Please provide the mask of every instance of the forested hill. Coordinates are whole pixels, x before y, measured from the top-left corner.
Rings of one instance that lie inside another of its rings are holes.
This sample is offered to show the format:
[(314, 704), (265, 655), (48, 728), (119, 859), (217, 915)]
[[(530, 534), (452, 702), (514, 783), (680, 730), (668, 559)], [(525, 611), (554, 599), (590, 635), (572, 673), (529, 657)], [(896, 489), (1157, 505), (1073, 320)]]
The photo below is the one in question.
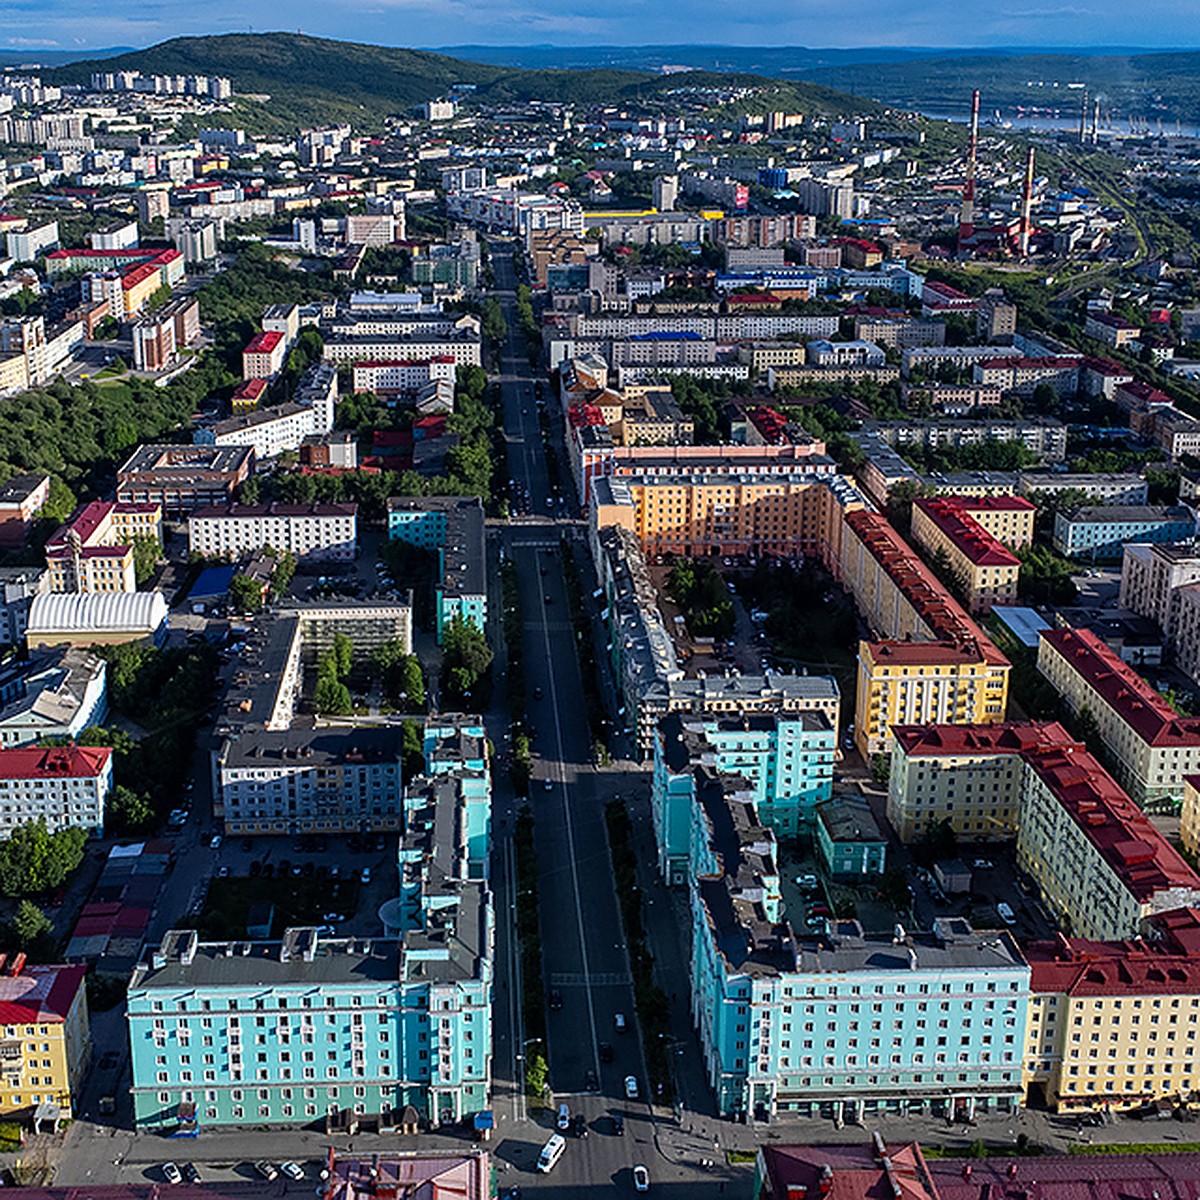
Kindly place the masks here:
[(677, 88), (753, 86), (772, 92), (772, 106), (828, 115), (871, 114), (879, 105), (823, 86), (768, 79), (763, 76), (697, 73), (669, 76), (629, 70), (523, 70), (465, 61), (427, 52), (315, 38), (298, 34), (273, 33), (177, 38), (146, 49), (99, 60), (81, 61), (43, 73), (54, 83), (86, 83), (94, 70), (137, 70), (147, 73), (197, 73), (229, 77), (239, 95), (270, 93), (272, 114), (305, 123), (344, 119), (360, 123), (407, 110), (458, 85), (473, 85), (477, 99), (497, 105), (534, 99), (582, 104), (645, 101)]

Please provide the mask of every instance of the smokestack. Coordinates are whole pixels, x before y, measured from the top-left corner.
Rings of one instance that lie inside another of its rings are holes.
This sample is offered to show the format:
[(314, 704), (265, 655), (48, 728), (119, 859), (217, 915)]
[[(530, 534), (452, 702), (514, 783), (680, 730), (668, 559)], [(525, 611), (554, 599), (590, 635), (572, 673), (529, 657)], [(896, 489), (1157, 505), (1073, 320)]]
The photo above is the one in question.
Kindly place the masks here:
[(1098, 144), (1098, 134), (1100, 119), (1100, 101), (1098, 97), (1094, 102), (1092, 123), (1091, 140), (1092, 144)]
[(976, 173), (980, 95), (979, 89), (975, 89), (972, 94), (972, 100), (966, 176), (964, 181), (958, 238), (958, 244), (960, 249), (973, 238), (975, 226), (975, 207)]
[(1034, 176), (1034, 148), (1031, 144), (1028, 149), (1028, 153), (1023, 188), (1018, 250), (1019, 256), (1023, 259), (1028, 258), (1031, 229), (1032, 196)]
[(1079, 125), (1079, 139), (1080, 144), (1086, 144), (1087, 140), (1087, 124), (1089, 105), (1089, 96), (1088, 89), (1085, 87), (1083, 91), (1081, 105)]

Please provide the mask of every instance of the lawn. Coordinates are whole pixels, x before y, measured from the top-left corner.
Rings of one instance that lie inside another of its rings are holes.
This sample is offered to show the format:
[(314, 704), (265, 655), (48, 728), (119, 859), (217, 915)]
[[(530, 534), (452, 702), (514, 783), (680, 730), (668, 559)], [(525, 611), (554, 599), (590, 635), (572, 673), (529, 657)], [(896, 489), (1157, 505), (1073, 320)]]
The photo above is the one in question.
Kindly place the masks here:
[(245, 937), (247, 912), (258, 902), (274, 904), (271, 935), (278, 938), (288, 926), (325, 924), (324, 913), (337, 912), (347, 917), (356, 911), (360, 883), (356, 880), (336, 880), (289, 876), (285, 878), (220, 878), (212, 880), (206, 904), (198, 922), (202, 937), (216, 940)]

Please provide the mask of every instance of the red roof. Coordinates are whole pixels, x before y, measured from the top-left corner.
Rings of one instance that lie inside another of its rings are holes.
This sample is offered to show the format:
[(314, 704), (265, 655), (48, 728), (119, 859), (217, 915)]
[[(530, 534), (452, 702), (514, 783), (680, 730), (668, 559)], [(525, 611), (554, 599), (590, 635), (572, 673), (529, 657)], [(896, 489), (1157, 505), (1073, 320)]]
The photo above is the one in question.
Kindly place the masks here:
[(922, 290), (934, 293), (946, 300), (957, 301), (971, 301), (971, 297), (947, 284), (934, 281), (925, 281)]
[(792, 1196), (806, 1196), (814, 1200), (938, 1200), (938, 1193), (929, 1180), (928, 1169), (917, 1143), (886, 1145), (884, 1158), (877, 1153), (873, 1144), (864, 1141), (858, 1144), (817, 1145), (801, 1144), (763, 1144), (762, 1151), (765, 1179), (771, 1196), (784, 1200)]
[(964, 503), (957, 497), (918, 498), (914, 503), (947, 538), (957, 548), (976, 566), (986, 566), (1019, 568), (1020, 560), (995, 537), (970, 515)]
[(0, 1024), (5, 1025), (60, 1023), (66, 1019), (75, 998), (84, 983), (87, 969), (85, 965), (65, 965), (23, 966), (19, 974), (0, 974)]
[(399, 368), (427, 366), (431, 363), (448, 363), (456, 361), (454, 355), (438, 355), (427, 359), (415, 360), (364, 360), (354, 363), (355, 368)]
[(99, 776), (111, 758), (112, 750), (106, 747), (84, 747), (71, 745), (47, 748), (26, 747), (0, 750), (0, 779), (30, 779), (63, 777), (78, 778), (94, 778)]
[(1075, 358), (1060, 356), (1026, 357), (1017, 356), (988, 358), (980, 364), (982, 369), (1032, 370), (1036, 369), (1051, 370), (1060, 370), (1077, 369), (1081, 364), (1081, 360)]
[(53, 535), (48, 544), (48, 548), (61, 542), (66, 543), (67, 534), (72, 532), (78, 535), (81, 541), (86, 545), (111, 514), (115, 507), (114, 502), (92, 501), (77, 509), (65, 525)]
[(122, 286), (125, 290), (129, 290), (150, 278), (159, 276), (161, 273), (158, 266), (153, 263), (146, 263), (132, 269), (122, 276)]
[(1059, 722), (1008, 722), (988, 725), (942, 725), (920, 726), (898, 725), (891, 727), (897, 743), (909, 757), (957, 756), (961, 755), (998, 756), (1008, 754), (1021, 754), (1040, 746), (1077, 745)]
[(245, 381), (236, 388), (231, 396), (231, 400), (259, 400), (269, 385), (266, 380), (257, 378)]
[(1140, 938), (1109, 942), (1099, 942), (1057, 934), (1056, 938), (1024, 944), (1023, 950), (1031, 968), (1031, 989), (1036, 992), (1082, 996), (1145, 995), (1200, 992), (1200, 958), (1189, 951), (1189, 944), (1200, 932), (1200, 913), (1193, 909), (1178, 909), (1150, 919), (1160, 933), (1160, 939), (1148, 942)]
[(245, 348), (244, 353), (249, 354), (261, 353), (270, 354), (283, 339), (284, 333), (277, 331), (267, 331), (258, 333)]
[(1164, 838), (1143, 811), (1124, 792), (1091, 754), (1076, 745), (1036, 749), (1025, 756), (1025, 760), (1138, 903), (1150, 902), (1157, 893), (1176, 888), (1190, 889), (1200, 896), (1200, 879), (1177, 851)]
[(1152, 687), (1089, 629), (1059, 628), (1041, 631), (1041, 638), (1063, 657), (1074, 671), (1085, 680), (1108, 706), (1112, 708), (1143, 742), (1156, 746), (1200, 747), (1200, 718), (1183, 717)]
[(131, 247), (119, 249), (99, 249), (77, 248), (55, 250), (47, 254), (47, 259), (54, 260), (62, 260), (78, 258), (146, 259), (150, 260), (156, 257), (160, 251), (146, 248)]
[(1008, 666), (1008, 661), (883, 516), (863, 509), (848, 513), (845, 522), (882, 567), (937, 640), (944, 640), (977, 654), (993, 665)]
[(1120, 364), (1108, 359), (1092, 356), (1086, 356), (1083, 361), (1083, 365), (1090, 371), (1111, 377), (1121, 377), (1128, 380), (1132, 380), (1132, 374), (1128, 369)]

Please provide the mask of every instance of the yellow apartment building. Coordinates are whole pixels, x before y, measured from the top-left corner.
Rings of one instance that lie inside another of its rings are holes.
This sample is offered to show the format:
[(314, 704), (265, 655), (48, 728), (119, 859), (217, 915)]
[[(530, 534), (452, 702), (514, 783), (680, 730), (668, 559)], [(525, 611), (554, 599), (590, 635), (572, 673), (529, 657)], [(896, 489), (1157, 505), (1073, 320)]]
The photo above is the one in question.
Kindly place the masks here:
[(85, 984), (85, 965), (27, 965), (24, 954), (0, 955), (0, 1114), (9, 1115), (31, 1113), (41, 1104), (57, 1105), (61, 1118), (72, 1117), (90, 1057), (91, 1042)]
[(916, 725), (896, 727), (888, 783), (887, 817), (902, 842), (909, 843), (945, 822), (963, 842), (1007, 841), (1016, 834), (1021, 793), (1023, 754), (1038, 747), (1072, 743), (1069, 733), (1058, 723), (1017, 722), (988, 725)]
[(995, 604), (1012, 604), (1017, 598), (1020, 561), (999, 539), (973, 518), (964, 502), (952, 497), (917, 498), (912, 508), (912, 534), (914, 541), (934, 557), (941, 556), (950, 575), (954, 579), (969, 613), (987, 613)]
[(1023, 949), (1031, 969), (1031, 996), (1026, 1031), (1023, 1075), (1029, 1103), (1044, 1103), (1054, 1111), (1120, 1111), (1163, 1099), (1178, 1101), (1200, 1088), (1200, 921), (1194, 911), (1176, 910), (1152, 919), (1153, 940), (1099, 942), (1065, 938), (1027, 944)]

